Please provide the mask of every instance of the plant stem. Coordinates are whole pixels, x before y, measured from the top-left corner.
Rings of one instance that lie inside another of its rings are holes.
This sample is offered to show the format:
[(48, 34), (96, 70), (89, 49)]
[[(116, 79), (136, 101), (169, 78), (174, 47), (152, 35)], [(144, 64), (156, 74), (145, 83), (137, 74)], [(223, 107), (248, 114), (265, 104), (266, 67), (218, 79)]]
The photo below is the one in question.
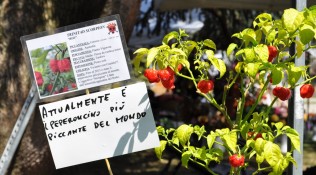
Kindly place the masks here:
[(177, 73), (177, 75), (190, 80), (194, 81), (195, 79), (191, 77), (181, 74), (182, 73)]
[(266, 116), (268, 116), (271, 110), (273, 105), (276, 101), (278, 98), (279, 97), (275, 97), (269, 106), (266, 112)]
[(228, 86), (229, 90), (233, 84), (234, 85), (237, 79), (240, 75), (240, 73), (237, 73), (233, 80)]
[[(233, 123), (229, 115), (228, 114), (226, 109), (222, 106), (220, 106), (212, 96), (209, 96), (206, 94), (198, 92), (198, 93), (204, 97), (215, 107), (221, 112), (222, 112), (225, 117), (226, 120), (229, 126), (229, 128), (232, 128), (233, 127)], [(195, 80), (194, 76), (191, 70), (189, 68), (188, 70), (190, 74), (191, 78), (189, 77), (187, 78), (192, 80), (197, 90), (197, 84)]]
[(191, 70), (188, 68), (188, 70), (192, 79), (193, 82), (196, 88), (197, 88), (197, 85), (193, 74)]
[(230, 129), (231, 128), (233, 127), (233, 123), (230, 117), (224, 107), (218, 104), (217, 104), (216, 100), (212, 97), (208, 96), (209, 95), (202, 93), (198, 93), (204, 97), (215, 107), (225, 116), (225, 120), (226, 119)]
[(264, 86), (261, 91), (258, 97), (255, 102), (255, 104), (253, 104), (250, 110), (245, 117), (242, 122), (242, 125), (241, 126), (247, 121), (252, 114), (255, 109), (257, 106), (263, 95), (266, 90), (269, 83), (269, 80), (267, 80), (264, 85)]
[(58, 45), (54, 45), (58, 48), (58, 50), (62, 52), (62, 49), (59, 48)]
[(224, 146), (224, 144), (220, 142), (216, 141), (213, 142), (219, 145)]
[[(206, 169), (207, 171), (213, 175), (219, 175), (217, 174), (208, 167), (207, 165), (197, 161), (191, 158), (188, 159), (190, 160), (194, 163), (199, 165)], [(172, 145), (173, 148), (180, 153), (182, 153), (182, 151), (178, 148), (176, 146)]]
[[(237, 74), (236, 75), (230, 83), (229, 82), (228, 80), (228, 85), (225, 85), (224, 87), (224, 91), (222, 99), (222, 106), (226, 112), (224, 113), (230, 118), (228, 115), (227, 111), (226, 102), (227, 94), (232, 86), (234, 85), (236, 81), (240, 74), (239, 73)], [(232, 79), (230, 76), (230, 80)], [(235, 100), (234, 98), (233, 100)]]
[[(249, 85), (244, 91), (244, 86), (242, 80), (243, 82), (243, 76), (240, 80), (240, 85), (241, 85), (240, 89), (241, 93), (241, 101), (238, 103), (236, 115), (236, 124), (241, 127), (240, 123), (241, 123), (243, 113), (244, 109), (244, 107), (246, 99), (246, 94), (247, 94), (250, 87)], [(239, 127), (238, 129), (240, 129)]]
[(207, 171), (213, 175), (219, 175), (217, 174), (210, 169), (207, 165), (204, 165), (204, 167)]
[(258, 174), (261, 170), (262, 171), (267, 170), (272, 168), (270, 167), (266, 167), (264, 168), (260, 168), (256, 170), (253, 174), (254, 175)]
[(60, 72), (58, 72), (55, 80), (53, 84), (53, 86), (49, 94), (50, 95), (52, 95), (52, 93), (54, 90), (58, 79), (60, 74)]
[(229, 89), (230, 88), (226, 85), (225, 84), (224, 89), (222, 100), (222, 105), (225, 109), (226, 107), (226, 103), (227, 93)]
[[(316, 76), (313, 77), (306, 80), (299, 84), (305, 84), (310, 81), (316, 78)], [(298, 86), (297, 84), (296, 86)]]

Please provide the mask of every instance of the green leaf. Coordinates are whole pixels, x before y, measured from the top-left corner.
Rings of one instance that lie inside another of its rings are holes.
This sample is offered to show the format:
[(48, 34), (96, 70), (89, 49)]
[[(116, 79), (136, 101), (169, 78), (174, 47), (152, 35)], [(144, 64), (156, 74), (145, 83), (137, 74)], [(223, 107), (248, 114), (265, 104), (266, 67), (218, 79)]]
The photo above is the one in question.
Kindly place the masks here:
[(283, 40), (285, 40), (289, 38), (289, 35), (287, 31), (283, 29), (280, 29), (278, 32), (278, 39)]
[(183, 166), (187, 168), (188, 168), (188, 164), (189, 160), (192, 155), (193, 154), (189, 151), (186, 151), (182, 153), (181, 160)]
[(280, 52), (279, 53), (279, 58), (290, 57), (291, 55), (290, 56), (289, 51), (282, 51)]
[(179, 35), (179, 33), (175, 31), (173, 31), (164, 36), (163, 40), (162, 41), (163, 44), (168, 45), (169, 41), (173, 39), (177, 39)]
[(262, 44), (256, 46), (255, 45), (254, 50), (256, 54), (262, 62), (268, 62), (269, 54), (268, 47), (266, 45)]
[(296, 83), (297, 83), (301, 76), (303, 72), (302, 68), (299, 67), (295, 67), (295, 65), (291, 64), (288, 69), (287, 72), (288, 70), (288, 83), (293, 87), (294, 87)]
[(249, 159), (251, 159), (255, 154), (256, 156), (256, 152), (253, 150), (252, 150), (249, 155)]
[(214, 161), (218, 162), (219, 163), (223, 158), (223, 151), (221, 149), (217, 148), (212, 148), (212, 150), (211, 148), (207, 154), (206, 152), (206, 158), (211, 160)]
[(184, 146), (186, 145), (190, 138), (190, 137), (194, 130), (193, 127), (192, 127), (188, 125), (184, 124), (180, 126), (179, 126), (176, 131), (176, 135), (179, 139), (181, 145)]
[(32, 50), (31, 53), (31, 57), (34, 58), (38, 57), (42, 54), (43, 50), (42, 48), (37, 48), (39, 49)]
[(229, 133), (230, 132), (229, 128), (225, 128), (221, 129), (216, 129), (215, 132), (218, 136), (221, 136)]
[(283, 68), (279, 68), (273, 67), (271, 70), (271, 75), (270, 75), (272, 79), (272, 84), (275, 85), (279, 84), (282, 80), (283, 80), (284, 76), (282, 69)]
[(262, 114), (261, 116), (258, 112), (254, 112), (252, 115), (253, 117), (250, 122), (251, 124), (258, 123), (262, 121)]
[(293, 157), (292, 157), (290, 152), (287, 152), (285, 158), (287, 161), (292, 162), (294, 166), (297, 166), (297, 163)]
[(251, 139), (247, 140), (246, 143), (247, 147), (252, 147), (253, 149), (255, 142), (255, 140)]
[(231, 36), (234, 37), (235, 37), (239, 39), (242, 39), (242, 33), (236, 33)]
[(268, 43), (272, 43), (276, 37), (277, 32), (275, 31), (277, 30), (270, 30), (267, 34), (266, 38), (267, 42)]
[(166, 130), (166, 134), (169, 134), (175, 131), (175, 129), (174, 128), (170, 128)]
[(261, 21), (271, 21), (272, 19), (272, 15), (268, 13), (263, 13), (261, 14), (260, 14), (255, 18), (258, 19)]
[(157, 64), (159, 69), (164, 69), (165, 67), (163, 59), (157, 59), (156, 62), (157, 60)]
[(142, 59), (143, 59), (145, 54), (137, 54), (136, 57), (135, 56), (133, 60), (132, 60), (134, 67), (136, 71), (140, 71), (140, 63)]
[(155, 152), (157, 157), (160, 159), (162, 158), (162, 154), (165, 149), (167, 142), (166, 140), (161, 140), (160, 142), (160, 146), (155, 148)]
[(254, 27), (258, 26), (260, 27), (271, 21), (272, 21), (272, 15), (268, 13), (263, 13), (261, 14), (260, 14), (256, 17), (254, 23), (253, 21), (253, 25)]
[(284, 126), (282, 129), (282, 131), (286, 131), (286, 129), (291, 128), (290, 126)]
[(257, 43), (256, 38), (256, 34), (254, 30), (250, 28), (247, 28), (242, 31), (243, 39), (245, 42), (247, 46), (249, 42), (250, 42), (256, 45)]
[(293, 8), (288, 9), (284, 10), (284, 15), (283, 13), (282, 20), (283, 24), (287, 31), (291, 34), (296, 31), (301, 24), (304, 19), (304, 17), (302, 13), (297, 10)]
[(151, 63), (152, 63), (159, 52), (160, 50), (157, 48), (151, 48), (148, 52), (147, 60), (146, 67), (150, 67)]
[(265, 159), (269, 164), (269, 165), (273, 167), (273, 166), (278, 165), (276, 164), (280, 161), (279, 160), (283, 159), (283, 155), (282, 155), (280, 147), (276, 144), (272, 142), (268, 141), (266, 141), (266, 143), (264, 147), (264, 153)]
[(45, 65), (46, 58), (50, 50), (43, 50), (45, 51), (41, 52), (40, 56), (36, 58), (36, 62), (32, 63), (36, 66), (41, 65)]
[(228, 46), (227, 51), (227, 55), (229, 56), (238, 45), (234, 43), (232, 43)]
[(180, 55), (186, 57), (187, 56), (184, 51), (183, 51), (180, 49), (176, 48), (172, 48), (171, 51), (172, 54)]
[(244, 58), (245, 62), (252, 62), (256, 61), (257, 58), (255, 52), (253, 48), (245, 48), (244, 50), (243, 48), (244, 52), (245, 57)]
[(260, 153), (264, 152), (265, 143), (266, 141), (261, 138), (259, 138), (255, 140), (254, 148), (257, 153), (258, 154), (262, 154)]
[(164, 44), (157, 47), (159, 50), (169, 50), (171, 48), (167, 45)]
[(244, 63), (242, 62), (238, 62), (236, 66), (235, 65), (235, 70), (237, 73), (241, 73), (241, 72), (244, 68)]
[(247, 135), (251, 126), (247, 121), (246, 121), (244, 125), (242, 125), (241, 130), (241, 136), (246, 140), (247, 139)]
[(209, 149), (211, 149), (215, 141), (216, 137), (216, 132), (215, 134), (212, 130), (209, 135), (207, 137), (207, 144)]
[(201, 160), (205, 160), (206, 158), (206, 151), (204, 145), (202, 148), (198, 148), (193, 154), (193, 156)]
[(305, 21), (303, 21), (307, 24), (312, 25), (310, 26), (315, 26), (316, 24), (316, 19), (315, 21), (316, 17), (316, 9), (313, 7), (308, 8), (310, 9), (305, 9), (304, 12)]
[(288, 165), (288, 161), (285, 159), (281, 159), (283, 160), (279, 160), (276, 164), (276, 165), (272, 167), (273, 171), (273, 173), (275, 173), (277, 175), (282, 175), (283, 171), (285, 170)]
[(291, 128), (287, 128), (285, 132), (287, 136), (288, 136), (291, 141), (292, 146), (299, 152), (300, 152), (300, 140), (298, 132), (295, 129)]
[(186, 30), (180, 29), (179, 28), (179, 33), (181, 37), (188, 37), (189, 35), (184, 31)]
[(301, 41), (297, 40), (295, 40), (296, 46), (297, 57), (300, 58), (303, 53), (304, 49), (304, 45)]
[(257, 43), (260, 43), (262, 38), (262, 31), (261, 30), (257, 30), (255, 31), (256, 35), (256, 39)]
[(264, 154), (260, 155), (261, 154), (256, 154), (256, 162), (260, 164), (264, 161)]
[(264, 26), (263, 25), (262, 30), (265, 35), (269, 35), (269, 33), (272, 28), (272, 26), (270, 25), (266, 25), (268, 26)]
[(250, 76), (250, 77), (255, 78), (257, 73), (258, 73), (260, 65), (260, 63), (248, 63), (244, 66), (245, 70), (245, 73)]
[(235, 55), (237, 57), (244, 53), (245, 52), (244, 49), (240, 49), (242, 50), (237, 51)]
[(308, 25), (304, 24), (306, 25), (303, 25), (300, 29), (299, 34), (301, 42), (305, 45), (309, 43), (314, 37), (315, 36), (315, 32), (312, 26)]
[(221, 138), (222, 140), (232, 152), (236, 153), (237, 139), (237, 133), (233, 131), (229, 132), (229, 133), (222, 136)]
[(195, 126), (194, 127), (194, 133), (198, 135), (198, 140), (200, 140), (202, 136), (203, 136), (206, 131), (204, 126), (200, 127), (197, 125)]
[(164, 127), (160, 126), (159, 126), (155, 129), (157, 129), (158, 135), (163, 136), (165, 135), (165, 131)]
[(216, 46), (214, 42), (212, 40), (208, 39), (204, 40), (203, 44), (208, 47), (212, 49), (216, 50)]
[(179, 138), (175, 137), (172, 138), (172, 143), (175, 145), (179, 146)]
[(226, 72), (226, 66), (224, 61), (220, 59), (214, 57), (214, 52), (212, 50), (208, 50), (205, 52), (208, 58), (208, 59), (212, 64), (220, 73), (220, 79)]
[(148, 53), (148, 49), (146, 48), (140, 48), (136, 50), (133, 54), (147, 54)]
[(192, 40), (188, 41), (185, 41), (185, 45), (187, 50), (187, 55), (191, 55), (190, 54), (192, 51), (197, 45), (198, 44), (194, 41), (190, 41)]
[(180, 63), (183, 65), (184, 65), (184, 68), (185, 66), (188, 70), (190, 67), (190, 62), (188, 60), (184, 59), (180, 59), (179, 62)]
[(278, 130), (282, 130), (280, 129), (284, 126), (283, 122), (277, 122), (279, 123), (275, 123), (274, 125), (277, 129)]

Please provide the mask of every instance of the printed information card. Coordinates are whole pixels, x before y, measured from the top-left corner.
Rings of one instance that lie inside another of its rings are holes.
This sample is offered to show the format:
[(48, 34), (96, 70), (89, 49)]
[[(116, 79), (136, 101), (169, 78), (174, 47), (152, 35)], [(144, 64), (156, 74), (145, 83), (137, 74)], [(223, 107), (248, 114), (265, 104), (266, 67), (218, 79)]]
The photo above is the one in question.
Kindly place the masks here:
[(62, 28), (54, 34), (42, 33), (21, 37), (22, 43), (29, 56), (34, 77), (38, 86), (38, 90), (40, 99), (94, 87), (130, 79), (130, 74), (128, 66), (129, 56), (128, 58), (127, 47), (122, 32), (120, 20), (117, 16), (113, 16), (104, 20), (92, 21)]
[(38, 106), (40, 111), (55, 164), (56, 168), (60, 168), (97, 160), (152, 148), (159, 146), (159, 140), (149, 100), (145, 83), (143, 82), (122, 87), (60, 101)]

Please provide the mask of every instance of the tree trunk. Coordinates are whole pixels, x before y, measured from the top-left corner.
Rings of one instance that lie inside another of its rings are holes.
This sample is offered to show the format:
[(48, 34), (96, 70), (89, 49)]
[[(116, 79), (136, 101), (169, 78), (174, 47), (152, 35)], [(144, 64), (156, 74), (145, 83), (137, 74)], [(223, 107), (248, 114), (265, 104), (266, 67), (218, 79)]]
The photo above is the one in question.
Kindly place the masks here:
[[(120, 0), (119, 7), (117, 4), (118, 0), (96, 0), (92, 1), (80, 0), (73, 1), (51, 0), (3, 0), (1, 1), (0, 21), (1, 25), (0, 46), (0, 88), (1, 92), (0, 97), (0, 151), (2, 153), (24, 102), (30, 87), (30, 81), (28, 71), (19, 38), (24, 35), (57, 28), (63, 26), (93, 19), (110, 14), (120, 14), (127, 42), (131, 35), (139, 10), (140, 0), (133, 1), (129, 0)], [(47, 175), (52, 174), (56, 175), (63, 174), (103, 174), (107, 172), (105, 165), (103, 160), (76, 166), (59, 170), (55, 170), (51, 154), (40, 115), (37, 106), (33, 117), (31, 118), (18, 149), (7, 174), (43, 174)], [(118, 10), (112, 10), (114, 5)]]
[(28, 71), (24, 57), (23, 57), (21, 44), (19, 40), (20, 36), (36, 31), (37, 26), (41, 26), (44, 21), (40, 18), (36, 18), (33, 16), (41, 16), (43, 11), (41, 7), (42, 6), (40, 0), (21, 0), (17, 2), (16, 1), (4, 0), (1, 5), (0, 21), (1, 25), (0, 60), (0, 117), (1, 124), (0, 131), (0, 150), (3, 151), (6, 143), (22, 106), (29, 90), (30, 83)]
[(112, 0), (112, 5), (113, 3), (112, 10), (112, 14), (119, 14), (121, 19), (125, 37), (127, 41), (131, 37), (133, 30), (133, 28), (136, 22), (139, 12), (141, 0)]

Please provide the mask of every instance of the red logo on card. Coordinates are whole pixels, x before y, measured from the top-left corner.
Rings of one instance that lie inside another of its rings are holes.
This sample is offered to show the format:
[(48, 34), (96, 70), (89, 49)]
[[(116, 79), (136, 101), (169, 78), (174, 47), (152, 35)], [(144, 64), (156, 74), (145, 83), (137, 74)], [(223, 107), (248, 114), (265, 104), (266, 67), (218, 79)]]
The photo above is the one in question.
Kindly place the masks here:
[(109, 35), (111, 32), (113, 35), (116, 31), (117, 33), (116, 28), (116, 24), (114, 23), (109, 23), (107, 26), (107, 27), (109, 31)]

